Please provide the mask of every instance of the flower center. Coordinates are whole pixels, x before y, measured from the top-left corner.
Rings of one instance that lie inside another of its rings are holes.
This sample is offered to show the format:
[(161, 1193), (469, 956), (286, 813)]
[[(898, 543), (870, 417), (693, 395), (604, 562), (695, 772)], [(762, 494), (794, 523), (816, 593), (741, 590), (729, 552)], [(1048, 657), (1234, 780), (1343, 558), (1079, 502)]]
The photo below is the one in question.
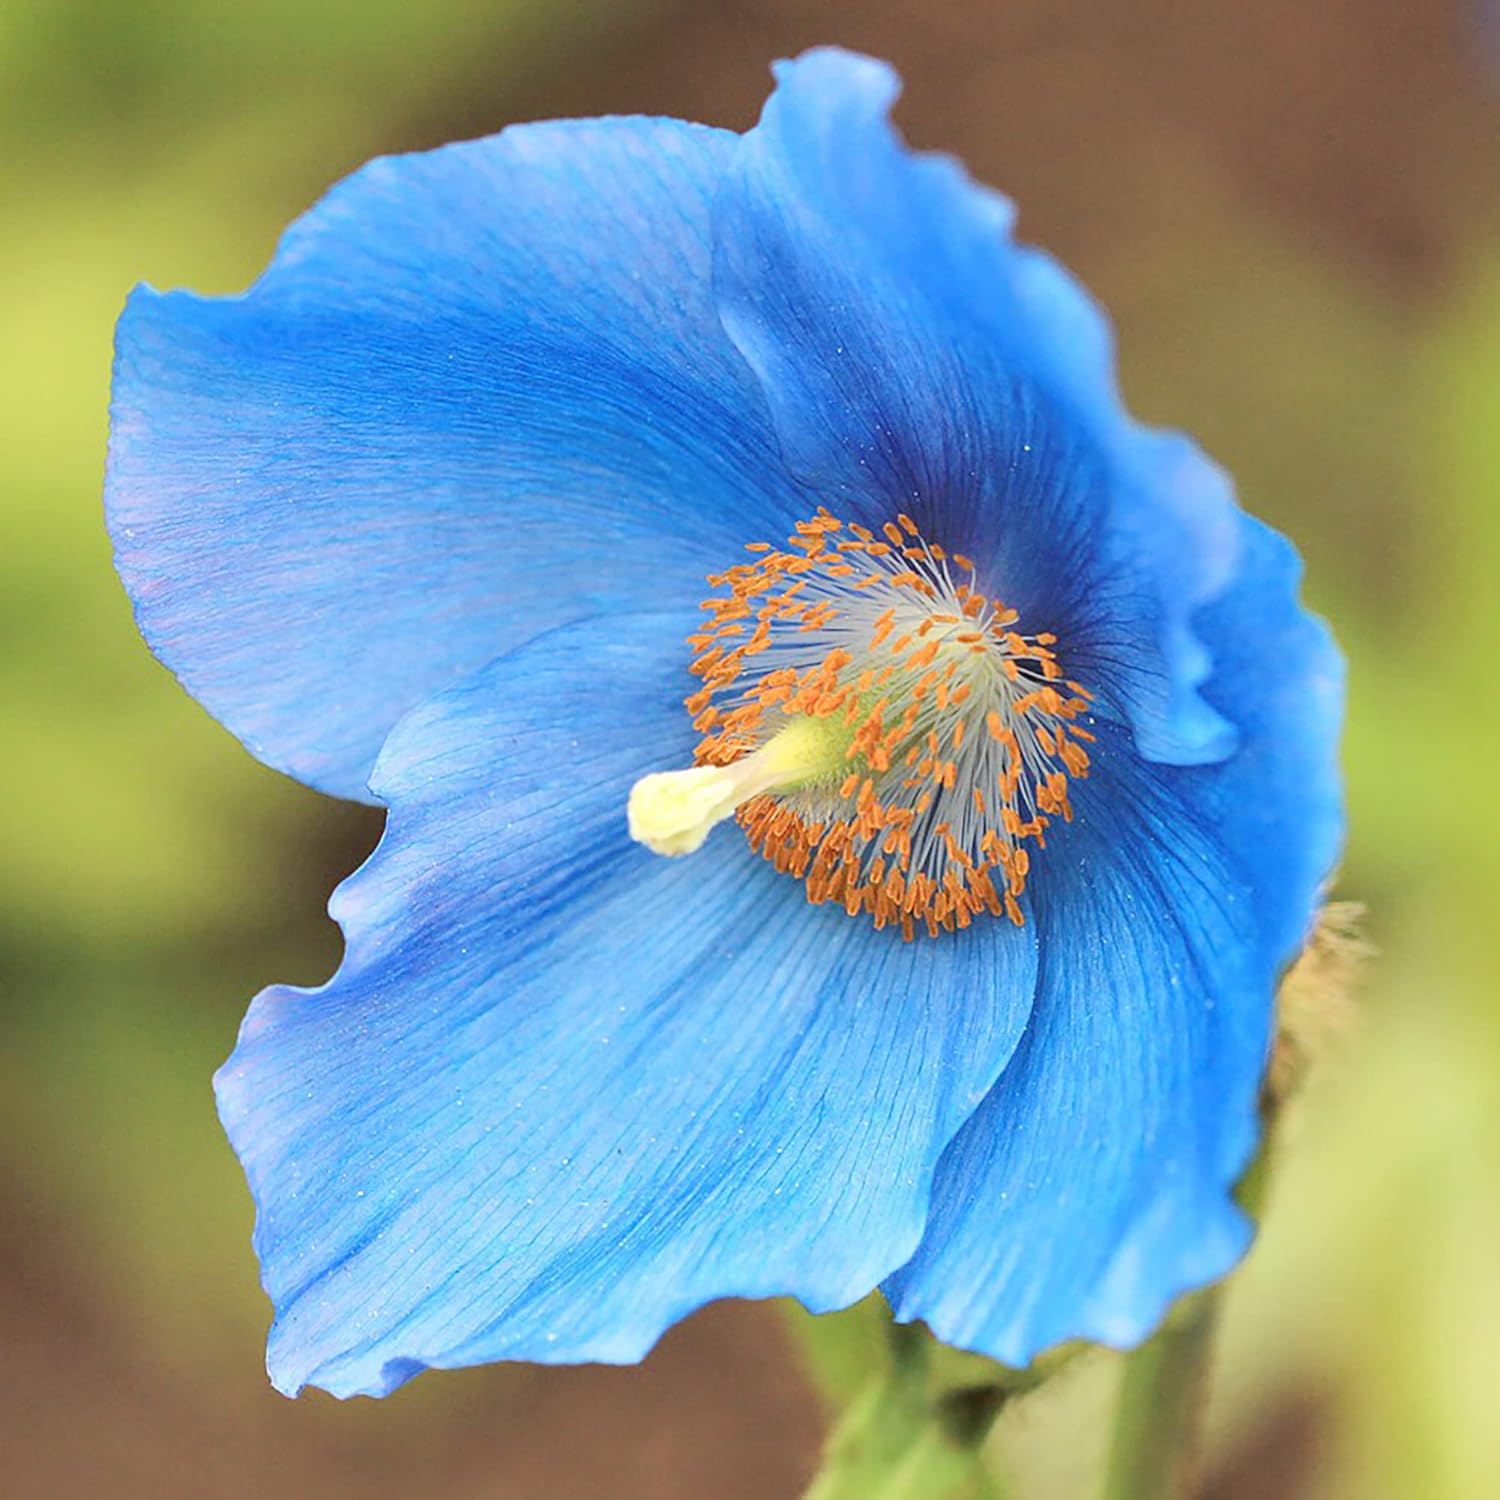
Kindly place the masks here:
[(712, 577), (705, 626), (689, 639), (703, 687), (685, 701), (702, 738), (691, 770), (647, 775), (631, 790), (631, 835), (662, 854), (696, 850), (714, 824), (734, 814), (754, 847), (779, 869), (805, 881), (812, 902), (837, 901), (850, 915), (869, 914), (877, 927), (899, 926), (905, 937), (966, 927), (980, 913), (1005, 914), (1017, 925), (1032, 854), (1053, 818), (1071, 819), (1069, 781), (1088, 775), (1088, 691), (1062, 674), (1052, 634), (1020, 635), (1015, 611), (977, 589), (973, 562), (927, 541), (905, 514), (876, 533), (820, 510), (780, 551), (760, 542), (748, 546), (755, 559)]

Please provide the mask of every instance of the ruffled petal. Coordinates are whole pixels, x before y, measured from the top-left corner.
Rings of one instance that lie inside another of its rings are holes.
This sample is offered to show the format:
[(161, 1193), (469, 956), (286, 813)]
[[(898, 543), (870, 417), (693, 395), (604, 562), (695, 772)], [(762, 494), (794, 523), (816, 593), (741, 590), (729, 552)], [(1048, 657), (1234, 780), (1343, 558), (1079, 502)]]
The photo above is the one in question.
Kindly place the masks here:
[(1215, 663), (1206, 694), (1243, 737), (1243, 747), (1222, 775), (1195, 775), (1184, 782), (1189, 797), (1251, 891), (1263, 963), (1273, 974), (1299, 953), (1308, 935), (1309, 919), (1340, 856), (1345, 836), (1344, 792), (1337, 749), (1344, 717), (1346, 671), (1343, 658), (1325, 622), (1299, 607), (1302, 562), (1291, 542), (1252, 517), (1240, 516), (1243, 564), (1232, 590), (1201, 613), (1197, 627)]
[(937, 1156), (998, 1075), (1026, 1022), (1035, 971), (1034, 935), (994, 921), (937, 942), (910, 942), (806, 901), (803, 887), (751, 853), (738, 829), (722, 829), (691, 859), (662, 860), (629, 843), (622, 814), (628, 787), (644, 770), (687, 759), (694, 737), (682, 707), (681, 637), (694, 622), (667, 617), (581, 623), (540, 637), (415, 710), (393, 731), (372, 782), (392, 811), (383, 844), (331, 903), (348, 941), (341, 969), (321, 990), (272, 989), (257, 999), (217, 1084), (221, 1114), (258, 1201), (256, 1245), (276, 1313), (268, 1359), (275, 1384), (290, 1393), (311, 1382), (340, 1395), (387, 1392), (419, 1369), (500, 1359), (632, 1361), (672, 1322), (708, 1298), (792, 1293), (817, 1310), (852, 1302), (905, 1260), (919, 1242)]
[(619, 119), (539, 124), (424, 154), (375, 161), (344, 182), (288, 232), (268, 270), (245, 295), (219, 299), (137, 289), (118, 326), (106, 505), (118, 563), (148, 643), (194, 694), (262, 759), (324, 790), (359, 799), (384, 736), (405, 709), (540, 630), (605, 609), (676, 607), (741, 543), (807, 510), (790, 499), (758, 388), (724, 336), (710, 298), (710, 201), (737, 136), (668, 120)]
[(941, 1338), (1019, 1366), (1061, 1339), (1079, 1337), (1127, 1347), (1150, 1333), (1174, 1296), (1225, 1273), (1244, 1251), (1252, 1230), (1229, 1196), (1258, 1139), (1256, 1101), (1271, 1034), (1274, 992), (1281, 969), (1303, 943), (1342, 838), (1341, 792), (1335, 752), (1342, 711), (1342, 664), (1326, 629), (1296, 605), (1296, 555), (1281, 538), (1248, 520), (1244, 529), (1246, 567), (1234, 591), (1197, 622), (1217, 667), (1207, 695), (1243, 735), (1241, 750), (1221, 767), (1174, 769), (1141, 763), (1119, 733), (1101, 738), (1094, 776), (1077, 791), (1077, 817), (1032, 867), (1041, 955), (1033, 1023), (1006, 1072), (940, 1163), (928, 1232), (919, 1253), (887, 1285), (899, 1318), (923, 1318)]
[(715, 277), (724, 324), (762, 382), (789, 465), (830, 507), (874, 526), (907, 511), (930, 539), (976, 558), (984, 586), (1021, 612), (1024, 631), (1058, 633), (1067, 669), (1093, 690), (1102, 713), (1128, 719), (1144, 756), (1182, 764), (1217, 761), (1233, 747), (1233, 731), (1198, 692), (1210, 662), (1188, 625), (1193, 610), (1222, 591), (1234, 569), (1237, 527), (1230, 488), (1220, 471), (1183, 437), (1147, 430), (1129, 419), (1117, 394), (1109, 324), (1087, 294), (1052, 259), (1012, 241), (1009, 202), (978, 186), (949, 158), (910, 154), (886, 119), (899, 82), (886, 65), (826, 48), (777, 67), (778, 88), (732, 164), (716, 210)]

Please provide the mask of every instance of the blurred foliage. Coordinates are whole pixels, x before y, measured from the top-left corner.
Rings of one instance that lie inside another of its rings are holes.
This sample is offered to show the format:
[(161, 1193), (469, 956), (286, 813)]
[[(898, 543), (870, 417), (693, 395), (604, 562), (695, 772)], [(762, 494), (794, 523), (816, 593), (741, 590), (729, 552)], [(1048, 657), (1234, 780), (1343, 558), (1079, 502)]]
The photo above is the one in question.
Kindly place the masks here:
[[(449, 95), (503, 121), (513, 83), (565, 63), (572, 40), (602, 23), (606, 8), (458, 0), (204, 6), (181, 0), (33, 0), (0, 14), (0, 285), (0, 498), (0, 733), (8, 789), (0, 804), (0, 1210), (8, 1224), (0, 1280), (63, 1246), (51, 1274), (96, 1308), (101, 1340), (127, 1348), (133, 1366), (208, 1382), (225, 1402), (255, 1398), (264, 1307), (255, 1289), (245, 1190), (213, 1119), (208, 1075), (228, 1049), (244, 998), (270, 979), (317, 980), (337, 959), (336, 933), (313, 914), (379, 830), (372, 814), (331, 804), (258, 767), (151, 663), (113, 577), (99, 511), (111, 324), (133, 280), (225, 290), (252, 279), (284, 224), (331, 179), (374, 151), (435, 140)], [(1276, 1435), (1280, 1412), (1311, 1411), (1317, 1427), (1315, 1494), (1357, 1500), (1466, 1500), (1500, 1492), (1500, 1439), (1488, 1398), (1500, 1385), (1500, 1180), (1500, 1015), (1496, 1008), (1500, 826), (1489, 778), (1500, 708), (1487, 689), (1500, 646), (1493, 582), (1500, 549), (1500, 246), (1497, 225), (1476, 215), (1440, 294), (1400, 304), (1323, 248), (1249, 206), (1207, 161), (1183, 158), (1192, 210), (1154, 236), (1150, 261), (1103, 264), (1121, 315), (1126, 384), (1143, 414), (1193, 428), (1235, 473), (1247, 503), (1302, 542), (1314, 601), (1334, 618), (1353, 662), (1348, 767), (1353, 832), (1341, 892), (1368, 901), (1379, 949), (1360, 1029), (1299, 1105), (1262, 1241), (1229, 1299), (1225, 1358), (1214, 1404), (1214, 1452), (1225, 1465)], [(1099, 1355), (1006, 1415), (993, 1440), (1028, 1495), (1076, 1496), (1098, 1456), (1115, 1365)], [(426, 1379), (385, 1407), (317, 1414), (341, 1442), (440, 1441), (445, 1421), (502, 1421), (524, 1371)], [(880, 1320), (860, 1311), (797, 1328), (820, 1386), (837, 1405), (859, 1384)], [(274, 1421), (308, 1430), (304, 1416), (265, 1397)]]
[(244, 1364), (254, 1376), (266, 1316), (248, 1247), (249, 1202), (214, 1121), (209, 1075), (228, 1050), (246, 997), (275, 975), (315, 982), (337, 961), (337, 934), (317, 917), (329, 890), (379, 833), (373, 813), (332, 804), (257, 766), (172, 684), (135, 637), (128, 603), (113, 576), (100, 509), (112, 323), (133, 281), (231, 291), (256, 275), (282, 226), (341, 171), (394, 143), (382, 134), (482, 50), (522, 62), (533, 34), (551, 35), (533, 8), (447, 0), (416, 8), (390, 0), (328, 5), (201, 6), (169, 0), (130, 6), (44, 0), (0, 15), (1, 279), (14, 293), (0, 302), (0, 400), (10, 415), (0, 427), (0, 720), (9, 793), (0, 803), (0, 1000), (7, 1041), (0, 1055), (0, 1194), (40, 1225), (62, 1226), (69, 1268), (90, 1267), (112, 1319), (143, 1365), (174, 1367), (194, 1377)]

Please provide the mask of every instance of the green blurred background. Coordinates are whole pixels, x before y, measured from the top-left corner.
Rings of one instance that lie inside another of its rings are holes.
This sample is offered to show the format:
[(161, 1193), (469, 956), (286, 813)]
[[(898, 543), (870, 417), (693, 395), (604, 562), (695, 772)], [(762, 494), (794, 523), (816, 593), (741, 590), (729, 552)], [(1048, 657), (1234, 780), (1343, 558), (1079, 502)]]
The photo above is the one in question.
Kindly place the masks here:
[[(818, 1391), (795, 1371), (785, 1320), (767, 1307), (714, 1308), (673, 1333), (641, 1370), (496, 1369), (425, 1377), (387, 1403), (284, 1402), (265, 1386), (248, 1197), (214, 1119), (208, 1082), (250, 994), (271, 979), (317, 981), (337, 962), (337, 933), (320, 915), (328, 890), (374, 843), (375, 815), (325, 801), (260, 767), (185, 697), (139, 644), (112, 572), (99, 509), (111, 323), (133, 281), (232, 291), (256, 275), (285, 222), (360, 160), (543, 115), (647, 111), (749, 125), (772, 57), (829, 39), (891, 56), (909, 80), (901, 117), (916, 142), (955, 150), (1020, 201), (1024, 231), (1076, 267), (1116, 312), (1127, 393), (1143, 416), (1189, 427), (1236, 473), (1245, 501), (1302, 543), (1313, 602), (1333, 618), (1353, 661), (1347, 764), (1354, 829), (1340, 894), (1365, 900), (1380, 951), (1362, 1017), (1297, 1106), (1264, 1237), (1232, 1291), (1203, 1497), (1483, 1498), (1500, 1491), (1500, 1018), (1492, 994), (1500, 943), (1500, 821), (1493, 789), (1500, 463), (1500, 60), (1494, 13), (1430, 0), (952, 0), (938, 8), (874, 1), (243, 0), (10, 0), (0, 18), (0, 872), (0, 1493), (149, 1495), (778, 1496), (794, 1494), (849, 1375), (853, 1323), (825, 1334)], [(1118, 1363), (1101, 1354), (1007, 1416), (993, 1442), (1028, 1497), (1087, 1497)]]

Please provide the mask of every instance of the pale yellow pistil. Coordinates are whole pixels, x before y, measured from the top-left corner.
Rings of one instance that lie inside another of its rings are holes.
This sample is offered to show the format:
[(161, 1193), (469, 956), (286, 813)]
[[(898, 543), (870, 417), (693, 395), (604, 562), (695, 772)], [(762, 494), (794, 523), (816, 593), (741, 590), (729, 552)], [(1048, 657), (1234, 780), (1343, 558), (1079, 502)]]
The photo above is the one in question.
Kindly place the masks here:
[(759, 749), (727, 765), (701, 765), (686, 769), (648, 774), (635, 782), (628, 797), (627, 813), (630, 836), (659, 855), (678, 856), (696, 852), (714, 826), (730, 817), (746, 802), (765, 793), (806, 786), (844, 774), (851, 735), (844, 725), (819, 717), (795, 715)]

